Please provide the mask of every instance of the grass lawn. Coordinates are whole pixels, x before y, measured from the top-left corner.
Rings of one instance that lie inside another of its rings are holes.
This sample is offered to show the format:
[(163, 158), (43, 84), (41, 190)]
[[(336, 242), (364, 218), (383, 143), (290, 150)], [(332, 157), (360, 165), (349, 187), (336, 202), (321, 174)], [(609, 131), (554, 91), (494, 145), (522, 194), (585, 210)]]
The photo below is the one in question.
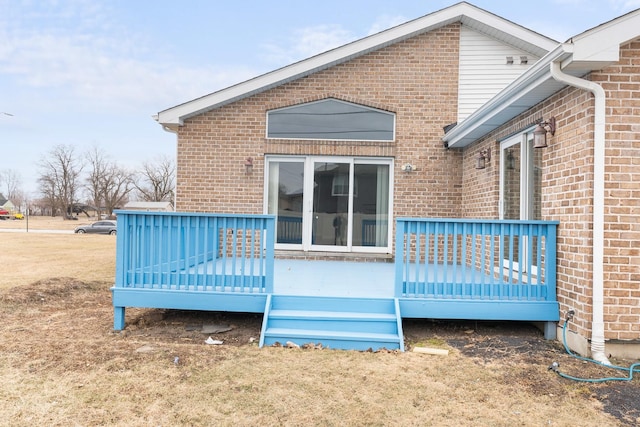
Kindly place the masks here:
[[(21, 426), (117, 425), (126, 426), (228, 425), (233, 426), (280, 425), (376, 426), (391, 425), (424, 426), (604, 426), (633, 425), (640, 421), (640, 379), (620, 384), (583, 384), (562, 379), (546, 368), (555, 360), (572, 375), (607, 376), (611, 374), (567, 356), (558, 343), (545, 341), (538, 330), (526, 324), (489, 324), (469, 322), (406, 321), (405, 336), (409, 349), (417, 344), (449, 349), (448, 357), (410, 352), (365, 352), (257, 347), (261, 318), (257, 315), (133, 309), (127, 310), (127, 329), (114, 333), (110, 291), (115, 269), (115, 238), (111, 236), (0, 232), (2, 274), (0, 278), (0, 425)], [(225, 344), (207, 346), (201, 325), (224, 322), (232, 331), (211, 335)]]

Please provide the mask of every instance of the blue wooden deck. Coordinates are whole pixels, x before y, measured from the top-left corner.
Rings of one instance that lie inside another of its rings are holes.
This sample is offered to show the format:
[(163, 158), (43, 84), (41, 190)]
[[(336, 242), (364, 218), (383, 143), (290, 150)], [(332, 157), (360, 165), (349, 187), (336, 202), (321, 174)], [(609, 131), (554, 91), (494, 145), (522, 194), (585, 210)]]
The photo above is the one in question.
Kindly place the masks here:
[(115, 329), (125, 328), (125, 307), (140, 307), (265, 313), (261, 345), (284, 340), (299, 341), (316, 340), (338, 348), (403, 348), (401, 318), (540, 321), (547, 322), (546, 335), (552, 338), (559, 316), (555, 289), (555, 223), (508, 221), (398, 219), (396, 226), (396, 251), (394, 263), (374, 262), (275, 259), (273, 249), (275, 218), (261, 215), (227, 215), (119, 212), (115, 285), (112, 289)]
[(377, 262), (370, 263), (347, 261), (312, 261), (288, 259), (276, 259), (274, 271), (274, 293), (281, 295), (320, 296), (367, 298), (394, 298), (394, 282), (395, 272), (393, 263)]

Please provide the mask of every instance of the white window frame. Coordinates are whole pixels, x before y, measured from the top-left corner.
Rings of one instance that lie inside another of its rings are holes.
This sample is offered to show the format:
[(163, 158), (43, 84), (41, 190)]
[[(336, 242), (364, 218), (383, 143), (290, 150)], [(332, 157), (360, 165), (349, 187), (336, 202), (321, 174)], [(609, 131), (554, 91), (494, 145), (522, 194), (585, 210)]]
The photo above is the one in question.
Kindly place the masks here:
[(278, 140), (297, 140), (320, 141), (326, 141), (326, 138), (285, 138), (279, 137), (277, 138), (269, 137), (269, 113), (276, 111), (280, 111), (288, 109), (292, 109), (301, 106), (331, 100), (345, 104), (352, 105), (365, 109), (389, 115), (393, 117), (392, 135), (391, 139), (370, 139), (372, 140), (364, 139), (335, 139), (341, 141), (358, 141), (384, 143), (395, 142), (396, 138), (396, 132), (397, 118), (395, 113), (388, 111), (352, 102), (349, 102), (334, 98), (326, 98), (319, 100), (302, 104), (298, 104), (270, 110), (265, 113), (265, 138), (271, 140), (275, 139)]

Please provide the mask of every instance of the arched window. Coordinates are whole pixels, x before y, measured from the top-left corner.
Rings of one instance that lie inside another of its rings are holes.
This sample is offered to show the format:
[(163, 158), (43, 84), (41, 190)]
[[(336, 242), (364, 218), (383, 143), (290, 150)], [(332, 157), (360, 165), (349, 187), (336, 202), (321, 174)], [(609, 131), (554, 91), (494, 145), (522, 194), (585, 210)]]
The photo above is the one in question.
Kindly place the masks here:
[(383, 141), (394, 141), (395, 115), (389, 112), (329, 98), (324, 100), (273, 110), (267, 113), (267, 138), (292, 139), (352, 140)]

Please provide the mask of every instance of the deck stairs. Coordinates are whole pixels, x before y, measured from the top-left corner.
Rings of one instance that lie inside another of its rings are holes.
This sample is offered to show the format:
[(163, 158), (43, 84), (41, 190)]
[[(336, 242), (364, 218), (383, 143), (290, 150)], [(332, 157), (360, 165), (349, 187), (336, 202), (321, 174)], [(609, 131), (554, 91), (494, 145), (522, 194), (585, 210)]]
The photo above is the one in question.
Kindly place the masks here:
[(269, 295), (266, 304), (259, 346), (279, 344), (285, 345), (289, 342), (302, 346), (306, 344), (321, 344), (323, 348), (366, 351), (383, 349), (404, 351), (403, 332), (398, 300), (393, 298), (369, 298)]

